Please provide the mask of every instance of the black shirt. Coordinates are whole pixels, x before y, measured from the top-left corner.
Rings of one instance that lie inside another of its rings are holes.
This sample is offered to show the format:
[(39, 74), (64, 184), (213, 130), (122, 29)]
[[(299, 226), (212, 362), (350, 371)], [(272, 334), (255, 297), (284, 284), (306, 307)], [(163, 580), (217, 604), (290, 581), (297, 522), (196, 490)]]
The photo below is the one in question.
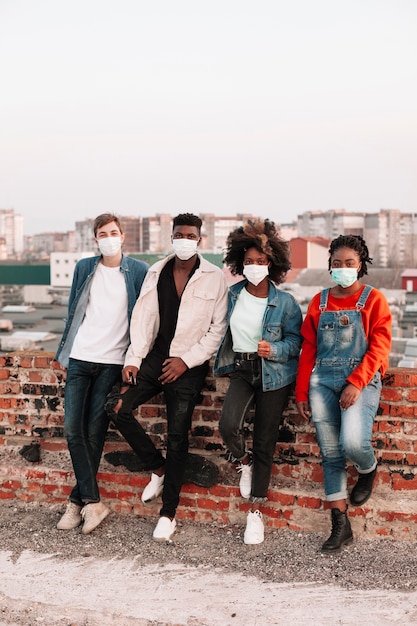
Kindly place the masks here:
[[(151, 366), (159, 371), (162, 369), (162, 364), (169, 355), (170, 346), (175, 334), (181, 297), (178, 296), (173, 273), (175, 257), (166, 263), (162, 270), (159, 278), (157, 287), (159, 308), (160, 324), (159, 330), (153, 346), (146, 359)], [(191, 271), (188, 278), (187, 283), (200, 264), (200, 258), (197, 256), (196, 262)]]

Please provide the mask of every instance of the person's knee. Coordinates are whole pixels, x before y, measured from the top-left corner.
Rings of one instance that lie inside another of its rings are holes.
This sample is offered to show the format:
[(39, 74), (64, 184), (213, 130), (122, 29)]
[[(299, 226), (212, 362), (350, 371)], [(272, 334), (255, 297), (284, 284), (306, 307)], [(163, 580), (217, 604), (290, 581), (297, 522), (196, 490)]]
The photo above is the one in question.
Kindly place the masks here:
[(118, 414), (123, 405), (123, 401), (122, 396), (127, 391), (129, 387), (125, 385), (120, 387), (117, 385), (115, 385), (107, 396), (104, 408), (108, 416), (114, 421), (115, 416)]
[(231, 423), (227, 420), (223, 419), (220, 419), (219, 424), (219, 432), (223, 440), (227, 443), (231, 441), (237, 434)]

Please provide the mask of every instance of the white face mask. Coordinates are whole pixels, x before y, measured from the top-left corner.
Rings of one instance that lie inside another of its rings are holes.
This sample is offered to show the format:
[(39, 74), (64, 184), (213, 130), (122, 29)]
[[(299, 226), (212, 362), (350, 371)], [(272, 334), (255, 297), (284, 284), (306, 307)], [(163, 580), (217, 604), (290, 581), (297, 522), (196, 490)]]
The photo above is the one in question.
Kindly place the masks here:
[(189, 239), (182, 238), (180, 239), (173, 239), (172, 244), (173, 250), (176, 255), (179, 259), (184, 261), (189, 259), (196, 254), (197, 250), (198, 241)]
[(256, 286), (269, 274), (269, 270), (268, 265), (259, 265), (253, 264), (251, 265), (245, 265), (243, 269), (243, 274), (247, 279), (250, 283)]
[(114, 256), (120, 252), (122, 243), (120, 236), (110, 237), (105, 237), (98, 240), (98, 246), (100, 251), (103, 256), (110, 256), (108, 257)]
[(331, 274), (334, 282), (344, 288), (351, 287), (349, 286), (353, 285), (358, 278), (358, 268), (335, 268), (331, 270)]

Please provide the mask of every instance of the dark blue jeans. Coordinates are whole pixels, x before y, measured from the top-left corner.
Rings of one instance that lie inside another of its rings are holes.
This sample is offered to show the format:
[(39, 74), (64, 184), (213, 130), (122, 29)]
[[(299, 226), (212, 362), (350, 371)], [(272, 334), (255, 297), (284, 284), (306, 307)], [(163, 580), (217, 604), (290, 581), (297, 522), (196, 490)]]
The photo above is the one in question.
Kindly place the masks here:
[[(205, 381), (207, 367), (187, 370), (177, 381), (163, 385), (159, 382), (160, 369), (156, 372), (145, 359), (142, 364), (137, 377), (137, 384), (128, 388), (122, 397), (122, 406), (112, 419), (114, 424), (138, 456), (146, 470), (156, 470), (165, 464), (165, 477), (162, 495), (162, 507), (160, 511), (160, 516), (175, 517), (186, 467), (188, 452), (188, 432), (191, 426), (191, 420), (194, 409), (200, 397), (201, 389)], [(165, 459), (143, 428), (133, 415), (133, 410), (162, 391), (165, 397), (167, 413), (167, 450)]]
[(273, 458), (283, 411), (286, 407), (291, 387), (291, 384), (280, 389), (269, 391), (262, 391), (262, 381), (261, 360), (257, 359), (253, 361), (239, 361), (235, 371), (230, 378), (230, 385), (225, 398), (219, 425), (219, 430), (224, 442), (229, 450), (236, 459), (242, 459), (246, 453), (246, 443), (243, 428), (244, 418), (250, 408), (255, 404), (255, 411), (253, 425), (253, 467), (251, 501), (261, 501), (266, 499), (270, 480)]
[(79, 505), (100, 501), (100, 497), (96, 477), (104, 445), (109, 419), (104, 410), (104, 405), (106, 398), (112, 387), (120, 378), (122, 365), (101, 364), (70, 359), (67, 371), (65, 390), (65, 410), (64, 429), (76, 479), (76, 484), (70, 495), (70, 500)]

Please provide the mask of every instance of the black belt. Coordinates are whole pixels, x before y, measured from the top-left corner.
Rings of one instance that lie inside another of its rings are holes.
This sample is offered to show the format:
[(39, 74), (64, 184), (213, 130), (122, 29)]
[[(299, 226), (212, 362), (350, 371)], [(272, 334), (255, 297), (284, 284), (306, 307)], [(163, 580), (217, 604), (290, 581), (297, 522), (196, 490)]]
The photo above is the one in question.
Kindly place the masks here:
[(258, 353), (256, 352), (248, 353), (250, 352), (245, 352), (241, 353), (237, 352), (235, 354), (235, 358), (239, 360), (247, 360), (252, 361), (258, 359), (259, 357)]

